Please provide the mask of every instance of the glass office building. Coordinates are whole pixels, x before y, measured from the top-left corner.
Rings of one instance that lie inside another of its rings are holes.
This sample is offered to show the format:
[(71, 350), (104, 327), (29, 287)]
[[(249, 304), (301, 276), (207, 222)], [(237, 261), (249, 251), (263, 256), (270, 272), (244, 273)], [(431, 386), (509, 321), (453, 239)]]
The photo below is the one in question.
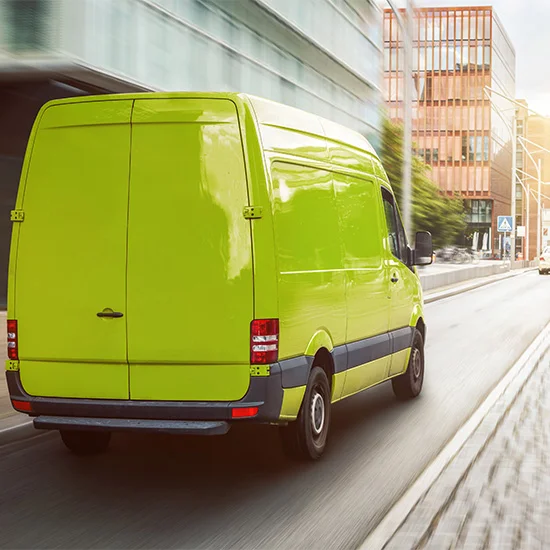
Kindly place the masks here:
[(373, 0), (45, 0), (0, 0), (0, 71), (15, 70), (18, 63), (26, 71), (55, 69), (63, 75), (96, 81), (103, 75), (107, 89), (109, 78), (148, 89), (164, 90), (241, 91), (265, 97), (311, 111), (355, 129), (376, 141), (380, 125), (382, 69), (382, 13)]
[(381, 124), (383, 65), (382, 12), (375, 0), (0, 0), (0, 236), (0, 303), (4, 300), (10, 228), (9, 212), (13, 205), (27, 139), (35, 116), (42, 104), (50, 99), (82, 94), (144, 90), (189, 91), (242, 91), (288, 104), (315, 113), (359, 131), (377, 147)]
[[(413, 53), (414, 100), (413, 107), (413, 139), (417, 152), (432, 168), (432, 178), (442, 191), (450, 195), (459, 195), (465, 200), (468, 216), (468, 227), (466, 242), (488, 250), (500, 249), (496, 226), (496, 216), (511, 214), (512, 172), (512, 139), (514, 109), (507, 100), (491, 93), (490, 88), (512, 98), (515, 96), (515, 50), (492, 7), (482, 7), (426, 8), (417, 10), (414, 20)], [(385, 75), (384, 85), (390, 116), (394, 119), (403, 119), (403, 49), (402, 36), (394, 15), (389, 9), (384, 14)]]

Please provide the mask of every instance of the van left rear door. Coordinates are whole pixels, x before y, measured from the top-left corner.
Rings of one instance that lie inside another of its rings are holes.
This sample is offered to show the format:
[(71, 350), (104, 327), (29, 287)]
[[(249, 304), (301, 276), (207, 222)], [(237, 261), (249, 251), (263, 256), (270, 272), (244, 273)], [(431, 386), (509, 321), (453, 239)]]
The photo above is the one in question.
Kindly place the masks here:
[[(30, 395), (60, 397), (101, 398), (128, 398), (128, 368), (126, 348), (126, 240), (128, 205), (131, 100), (85, 101), (48, 106), (41, 117), (29, 161), (29, 169), (18, 199), (18, 207), (24, 211), (24, 221), (18, 224), (12, 246), (12, 268), (15, 272), (15, 283), (9, 312), (18, 322), (20, 371), (23, 387)], [(98, 312), (119, 312), (123, 317), (98, 317)]]

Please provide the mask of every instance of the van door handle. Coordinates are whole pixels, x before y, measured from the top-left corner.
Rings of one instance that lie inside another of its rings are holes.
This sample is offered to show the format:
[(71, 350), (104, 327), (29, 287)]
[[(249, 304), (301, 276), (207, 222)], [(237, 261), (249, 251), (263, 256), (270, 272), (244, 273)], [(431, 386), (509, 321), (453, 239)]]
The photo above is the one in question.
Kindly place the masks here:
[(123, 313), (121, 312), (114, 312), (102, 311), (104, 312), (99, 312), (98, 311), (97, 316), (101, 318), (119, 318), (123, 317)]
[(392, 283), (397, 283), (399, 279), (398, 278), (395, 274), (394, 276), (392, 276), (390, 280), (391, 280)]

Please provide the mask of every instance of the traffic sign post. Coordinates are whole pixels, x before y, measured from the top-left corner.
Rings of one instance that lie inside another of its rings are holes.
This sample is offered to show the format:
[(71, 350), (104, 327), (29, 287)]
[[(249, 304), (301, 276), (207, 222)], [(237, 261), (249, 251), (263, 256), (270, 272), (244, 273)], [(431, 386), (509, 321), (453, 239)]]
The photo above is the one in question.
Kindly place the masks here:
[(497, 231), (500, 232), (505, 233), (512, 232), (513, 226), (513, 217), (511, 216), (498, 216), (497, 221)]
[[(502, 241), (501, 257), (504, 261), (505, 257), (507, 238), (507, 233), (512, 233), (513, 229), (513, 216), (498, 216), (497, 221), (497, 232), (504, 233), (504, 237)], [(510, 236), (513, 237), (513, 235)]]

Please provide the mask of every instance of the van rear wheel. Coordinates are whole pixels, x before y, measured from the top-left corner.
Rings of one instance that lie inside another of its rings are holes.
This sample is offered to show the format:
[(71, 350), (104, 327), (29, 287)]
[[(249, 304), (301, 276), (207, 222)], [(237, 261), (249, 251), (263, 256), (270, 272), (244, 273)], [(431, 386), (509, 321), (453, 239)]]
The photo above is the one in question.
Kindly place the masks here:
[(329, 383), (325, 371), (319, 367), (314, 367), (310, 374), (304, 397), (297, 420), (284, 427), (279, 428), (285, 454), (291, 458), (303, 460), (316, 460), (322, 455), (326, 447), (331, 415), (331, 396)]
[(392, 379), (392, 386), (394, 393), (398, 399), (403, 400), (411, 399), (416, 397), (421, 393), (424, 376), (424, 343), (421, 333), (415, 329), (407, 370), (403, 374)]
[(97, 432), (78, 430), (60, 430), (61, 439), (69, 450), (78, 455), (95, 455), (106, 451), (109, 445), (111, 436), (111, 432)]

